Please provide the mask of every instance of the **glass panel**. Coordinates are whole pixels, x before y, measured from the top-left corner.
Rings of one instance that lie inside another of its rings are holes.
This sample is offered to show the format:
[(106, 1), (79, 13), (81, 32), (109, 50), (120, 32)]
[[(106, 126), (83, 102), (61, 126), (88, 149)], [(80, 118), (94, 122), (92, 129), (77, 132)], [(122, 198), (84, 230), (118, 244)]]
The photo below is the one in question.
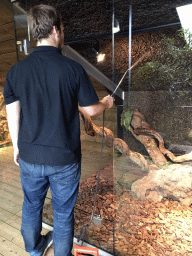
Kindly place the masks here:
[[(86, 119), (86, 123), (93, 123), (94, 132), (89, 131), (89, 136), (85, 130), (85, 126), (81, 117), (81, 132), (82, 154), (82, 171), (79, 194), (75, 208), (75, 237), (78, 238), (82, 235), (81, 239), (86, 242), (102, 249), (113, 254), (113, 230), (115, 210), (114, 200), (113, 177), (113, 144), (106, 145), (106, 139), (104, 139), (104, 143), (102, 155), (101, 169), (95, 207), (92, 220), (92, 214), (96, 188), (98, 171), (99, 171), (102, 134), (103, 117), (100, 115), (90, 119)], [(109, 94), (106, 88), (111, 89), (112, 80), (111, 65), (112, 49), (111, 32), (111, 9), (108, 10), (108, 19), (106, 25), (109, 29), (110, 33), (102, 37), (88, 35), (86, 39), (75, 39), (77, 31), (84, 29), (84, 21), (80, 19), (81, 12), (77, 11), (76, 18), (79, 22), (77, 24), (70, 19), (71, 28), (73, 32), (73, 39), (69, 29), (69, 21), (65, 18), (70, 16), (70, 8), (75, 8), (76, 4), (70, 3), (71, 7), (67, 8), (67, 3), (60, 6), (60, 10), (62, 15), (65, 26), (65, 45), (63, 51), (64, 55), (77, 61), (83, 65), (91, 80), (99, 98), (101, 99)], [(106, 110), (105, 115), (105, 125), (111, 132), (115, 132), (116, 123), (116, 107), (111, 110)], [(51, 203), (47, 201), (44, 210), (44, 222), (53, 225), (53, 215)], [(105, 53), (105, 58), (102, 63), (97, 61), (98, 52)], [(98, 24), (95, 28), (95, 21), (89, 30), (97, 28), (98, 32)], [(92, 7), (94, 3), (88, 2), (86, 8)], [(95, 3), (93, 13), (100, 3)], [(86, 19), (92, 19), (90, 12)], [(110, 64), (106, 70), (106, 62), (110, 62)], [(102, 9), (106, 12), (106, 8)], [(95, 15), (98, 20), (100, 18)], [(99, 31), (103, 34), (103, 30)], [(89, 128), (93, 127), (90, 124)], [(104, 6), (106, 3), (102, 3)]]
[[(91, 219), (95, 196), (101, 149), (103, 117), (101, 115), (90, 119), (81, 114), (82, 168), (79, 194), (75, 210), (75, 237), (79, 237), (80, 233), (86, 235), (81, 239), (114, 255), (187, 255), (192, 252), (191, 243), (191, 221), (192, 217), (191, 204), (191, 152), (192, 148), (191, 141), (192, 136), (191, 91), (191, 68), (192, 51), (186, 43), (184, 33), (174, 20), (175, 26), (167, 26), (161, 25), (162, 19), (170, 21), (169, 15), (177, 15), (175, 6), (169, 9), (169, 13), (160, 13), (161, 3), (156, 4), (152, 1), (146, 6), (142, 0), (131, 7), (124, 1), (95, 2), (95, 7), (90, 2), (81, 1), (84, 13), (78, 11), (76, 3), (69, 1), (59, 6), (65, 26), (66, 40), (63, 54), (81, 63), (87, 71), (100, 99), (114, 91), (118, 84), (118, 89), (115, 93), (115, 105), (112, 110), (105, 110), (105, 135), (99, 183), (95, 208)], [(26, 12), (14, 2), (14, 14), (17, 39), (18, 60), (22, 59), (29, 54), (34, 46), (28, 32)], [(48, 192), (44, 209), (43, 222), (53, 226), (53, 214), (51, 204), (51, 196)], [(97, 62), (99, 50), (106, 55), (103, 62)], [(90, 24), (89, 30), (84, 31), (85, 21)], [(121, 31), (117, 33), (110, 28), (118, 28), (119, 24)], [(99, 7), (103, 10), (99, 15), (94, 15)], [(83, 39), (78, 34), (81, 30), (85, 32)], [(86, 127), (90, 129), (88, 135), (85, 129), (85, 124), (91, 124)], [(70, 23), (74, 25), (74, 30), (70, 33)], [(133, 34), (129, 32), (129, 27), (133, 30)], [(131, 67), (131, 72), (126, 71)], [(164, 8), (170, 8), (169, 4)]]
[(27, 17), (26, 11), (20, 7), (17, 3), (13, 3), (14, 17), (15, 24), (16, 40), (17, 49), (18, 57), (18, 61), (22, 60), (24, 58), (28, 55), (30, 54), (31, 50), (30, 39), (30, 35), (28, 30)]
[(13, 8), (11, 3), (10, 3), (6, 0), (1, 0), (0, 9), (0, 64), (0, 147), (7, 145), (11, 142), (11, 138), (8, 131), (7, 117), (6, 113), (6, 109), (4, 101), (3, 92), (4, 85), (6, 80), (6, 76), (8, 71), (12, 66), (14, 64), (17, 62), (17, 57), (15, 43), (15, 32), (14, 27), (13, 12)]
[[(140, 27), (142, 21), (146, 23), (148, 19), (143, 19), (142, 13), (150, 14), (158, 11), (158, 6), (148, 5), (149, 7), (132, 5), (133, 15), (133, 28), (131, 54), (132, 60), (132, 65), (137, 64), (131, 71), (131, 84), (129, 88), (129, 77), (124, 78), (121, 88), (125, 91), (124, 110), (120, 117), (123, 135), (114, 145), (114, 180), (117, 212), (116, 210), (114, 251), (115, 255), (187, 255), (191, 250), (191, 218), (192, 214), (191, 203), (191, 174), (192, 158), (191, 129), (192, 125), (191, 102), (191, 87), (192, 83), (191, 70), (192, 49), (186, 43), (184, 34), (179, 26), (155, 27), (153, 19), (149, 19), (152, 23), (145, 26), (138, 32), (137, 22), (140, 18)], [(127, 35), (115, 37), (115, 62), (116, 76), (119, 80), (127, 69), (129, 56), (128, 54), (129, 36), (127, 31)], [(168, 7), (171, 15), (175, 17), (177, 9)], [(127, 9), (124, 21), (128, 19), (129, 8)], [(136, 18), (136, 12), (142, 14)], [(117, 18), (119, 9), (116, 5)], [(165, 13), (164, 21), (167, 14)]]
[[(82, 159), (82, 173), (80, 183), (80, 189), (79, 194), (75, 208), (75, 237), (79, 238), (82, 235), (81, 239), (88, 243), (104, 250), (110, 253), (113, 253), (113, 230), (115, 210), (114, 199), (113, 174), (113, 148), (111, 143), (106, 144), (106, 138), (104, 141), (102, 156), (101, 169), (95, 208), (92, 220), (91, 217), (95, 197), (95, 193), (100, 162), (103, 118), (101, 114), (100, 116), (92, 117), (90, 121), (94, 124), (95, 136), (91, 136), (86, 133), (83, 121), (81, 124)], [(81, 55), (79, 58), (75, 55), (74, 59), (80, 62), (85, 68), (88, 73), (99, 98), (101, 99), (109, 94), (109, 93), (104, 86), (105, 82), (111, 85), (111, 70), (106, 71), (106, 64), (108, 58), (111, 63), (111, 47), (112, 43), (110, 38), (99, 39), (100, 51), (106, 54), (103, 62), (97, 62), (97, 53), (92, 49), (98, 45), (97, 40), (91, 40), (87, 42), (77, 43), (71, 43), (65, 47), (64, 52), (72, 54), (67, 47), (70, 47)], [(105, 111), (105, 127), (109, 129), (112, 132), (116, 132), (114, 128), (116, 127), (116, 106), (114, 109)], [(83, 231), (87, 231), (84, 234)]]
[[(117, 138), (116, 120), (117, 112), (115, 105), (112, 110), (106, 110), (104, 118), (108, 139), (104, 138), (104, 145), (102, 145), (102, 131), (103, 119), (102, 115), (96, 117), (92, 117), (90, 122), (93, 122), (94, 132), (89, 132), (89, 136), (85, 131), (85, 126), (83, 123), (83, 118), (81, 118), (82, 163), (82, 173), (80, 183), (80, 189), (78, 199), (75, 208), (75, 237), (79, 238), (81, 229), (85, 230), (88, 224), (91, 223), (87, 229), (84, 237), (81, 237), (83, 241), (87, 242), (108, 252), (113, 253), (114, 242), (113, 235), (115, 212), (113, 176), (113, 145), (111, 139), (112, 131)], [(111, 27), (112, 27), (111, 20), (111, 2), (102, 4), (105, 14), (107, 9), (107, 18), (106, 25), (108, 29), (108, 33), (103, 36), (91, 38), (82, 42), (69, 42), (71, 34), (68, 31), (68, 40), (66, 34), (66, 44), (63, 50), (63, 54), (81, 63), (84, 67), (89, 75), (95, 89), (100, 99), (112, 92), (112, 81), (113, 79), (111, 69), (112, 50)], [(32, 41), (28, 32), (26, 10), (27, 2), (20, 1), (20, 7), (17, 3), (13, 3), (17, 48), (17, 62), (26, 57), (32, 50), (35, 45)], [(51, 202), (50, 190), (46, 198), (43, 216), (43, 222), (49, 225), (53, 226), (53, 212)], [(91, 218), (92, 214), (96, 188), (97, 184), (97, 176), (100, 168), (100, 175), (95, 208), (93, 214), (93, 219)], [(99, 50), (106, 55), (103, 62), (98, 62), (97, 59)], [(63, 19), (67, 16), (60, 8)], [(84, 27), (83, 20), (80, 25), (81, 29)], [(65, 8), (68, 14), (70, 8)], [(106, 62), (111, 62), (107, 68)], [(97, 3), (96, 10), (101, 3)], [(104, 34), (101, 28), (99, 33)], [(97, 24), (96, 31), (98, 32), (99, 29)], [(93, 22), (93, 28), (97, 22)], [(102, 149), (102, 158), (100, 156)]]
[(17, 61), (16, 57), (15, 40), (14, 26), (13, 13), (13, 9), (12, 4), (7, 1), (8, 0), (4, 0), (2, 1), (1, 2), (1, 7), (0, 12), (1, 10), (0, 25), (0, 46), (1, 44), (0, 53), (0, 93), (3, 89), (4, 83), (5, 83), (6, 75), (8, 71), (11, 67)]

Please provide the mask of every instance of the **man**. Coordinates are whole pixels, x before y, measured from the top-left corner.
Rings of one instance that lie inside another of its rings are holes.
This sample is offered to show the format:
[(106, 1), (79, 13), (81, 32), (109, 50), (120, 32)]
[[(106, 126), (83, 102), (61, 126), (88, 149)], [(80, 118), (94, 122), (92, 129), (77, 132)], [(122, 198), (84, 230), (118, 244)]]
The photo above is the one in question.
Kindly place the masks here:
[[(87, 75), (81, 65), (61, 55), (60, 51), (64, 41), (64, 29), (59, 14), (53, 7), (46, 5), (40, 5), (32, 8), (29, 13), (29, 19), (32, 36), (37, 42), (37, 46), (29, 56), (23, 60), (15, 64), (8, 72), (4, 89), (4, 95), (7, 111), (9, 128), (12, 139), (14, 150), (14, 160), (16, 164), (20, 166), (22, 188), (24, 193), (24, 199), (22, 211), (22, 219), (21, 232), (24, 239), (26, 250), (31, 255), (37, 256), (44, 255), (47, 247), (51, 242), (53, 235), (54, 256), (70, 256), (73, 243), (74, 227), (74, 206), (77, 198), (79, 181), (81, 169), (81, 157), (80, 132), (78, 104), (91, 116), (101, 114), (104, 110), (113, 106), (113, 98), (108, 96), (99, 101), (99, 100)], [(54, 225), (53, 234), (49, 233), (45, 236), (41, 236), (42, 222), (42, 210), (47, 191), (50, 186), (52, 197), (52, 202), (54, 214)]]

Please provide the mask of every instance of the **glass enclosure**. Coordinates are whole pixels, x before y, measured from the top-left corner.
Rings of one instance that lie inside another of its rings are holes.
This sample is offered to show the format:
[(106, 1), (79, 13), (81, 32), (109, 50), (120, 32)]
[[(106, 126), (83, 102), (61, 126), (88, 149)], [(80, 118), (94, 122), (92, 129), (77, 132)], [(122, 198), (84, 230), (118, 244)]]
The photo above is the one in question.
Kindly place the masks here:
[[(87, 72), (100, 99), (112, 93), (116, 102), (111, 110), (106, 110), (104, 115), (88, 118), (80, 109), (82, 152), (82, 173), (80, 183), (80, 190), (75, 209), (75, 237), (101, 249), (112, 255), (189, 255), (192, 251), (191, 241), (192, 203), (191, 177), (192, 171), (192, 96), (191, 92), (192, 82), (192, 50), (186, 40), (186, 36), (191, 39), (190, 31), (181, 29), (180, 22), (170, 21), (169, 16), (158, 15), (158, 11), (163, 4), (133, 5), (126, 4), (121, 1), (110, 1), (105, 7), (106, 16), (105, 23), (100, 22), (99, 28), (95, 16), (87, 18), (94, 21), (87, 37), (73, 39), (73, 34), (69, 33), (70, 8), (68, 9), (68, 2), (63, 6), (58, 5), (62, 15), (62, 19), (66, 28), (65, 44), (62, 54), (81, 63)], [(14, 3), (14, 13), (18, 61), (30, 54), (35, 45), (31, 40), (28, 29), (26, 11)], [(51, 203), (51, 195), (49, 190), (46, 200), (43, 216), (43, 223), (53, 226), (53, 215)], [(76, 18), (82, 21), (77, 25), (85, 36), (84, 25), (85, 21), (83, 14), (77, 11)], [(178, 18), (175, 7), (171, 7), (169, 14)], [(98, 62), (99, 53), (104, 53), (104, 61)], [(155, 10), (156, 15), (155, 20), (151, 13)], [(71, 11), (76, 4), (71, 3)], [(63, 7), (69, 10), (65, 14)], [(105, 15), (101, 12), (100, 19)], [(103, 134), (103, 119), (105, 130)], [(100, 34), (96, 36), (97, 29)], [(168, 22), (162, 23), (163, 19)]]
[[(192, 81), (191, 72), (191, 63), (192, 51), (184, 36), (190, 32), (182, 30), (180, 26), (173, 26), (167, 27), (162, 26), (158, 28), (154, 26), (154, 29), (144, 29), (137, 33), (132, 33), (131, 44), (131, 76), (126, 77), (122, 83), (122, 87), (127, 95), (123, 104), (123, 111), (120, 118), (123, 131), (121, 138), (125, 143), (118, 141), (114, 145), (113, 165), (115, 198), (116, 202), (116, 216), (114, 220), (114, 255), (189, 255), (192, 249), (191, 244), (192, 233), (190, 229), (192, 213), (191, 204), (191, 185), (192, 149), (191, 138), (192, 116), (191, 109), (192, 105), (191, 90)], [(115, 37), (115, 60), (116, 76), (120, 79), (129, 64), (129, 36), (123, 36)], [(134, 12), (134, 5), (126, 13), (127, 17), (132, 10), (132, 23), (137, 22)], [(126, 44), (126, 55), (122, 48)], [(151, 11), (149, 7), (147, 14)]]
[[(27, 14), (26, 10), (21, 7), (17, 2), (14, 2), (13, 5), (14, 22), (15, 26), (16, 45), (17, 51), (18, 61), (20, 61), (31, 53), (33, 48), (35, 47), (35, 43), (32, 39), (30, 33), (27, 18)], [(26, 4), (27, 6), (27, 2), (26, 0)]]

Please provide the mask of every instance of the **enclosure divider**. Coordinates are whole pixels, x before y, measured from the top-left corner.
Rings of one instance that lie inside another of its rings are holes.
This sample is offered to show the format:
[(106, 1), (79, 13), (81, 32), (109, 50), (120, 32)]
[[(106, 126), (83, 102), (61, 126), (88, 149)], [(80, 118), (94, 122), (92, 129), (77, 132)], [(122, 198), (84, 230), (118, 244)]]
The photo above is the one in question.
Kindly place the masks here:
[[(132, 44), (132, 5), (129, 5), (129, 68), (128, 66), (129, 70), (129, 74), (128, 77), (129, 75), (128, 86), (128, 90), (127, 101), (127, 105), (129, 105), (130, 99), (130, 95), (131, 79), (131, 60)], [(126, 105), (126, 102), (125, 103)]]

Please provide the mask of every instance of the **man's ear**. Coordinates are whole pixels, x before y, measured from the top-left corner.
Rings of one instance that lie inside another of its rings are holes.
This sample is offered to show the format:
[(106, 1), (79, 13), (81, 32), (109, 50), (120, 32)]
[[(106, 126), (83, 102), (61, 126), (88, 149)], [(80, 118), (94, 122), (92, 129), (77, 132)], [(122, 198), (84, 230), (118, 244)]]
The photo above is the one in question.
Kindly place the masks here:
[(56, 35), (59, 33), (59, 32), (56, 26), (53, 26), (52, 33)]
[(57, 27), (53, 26), (52, 31), (55, 32), (56, 32), (56, 28)]

